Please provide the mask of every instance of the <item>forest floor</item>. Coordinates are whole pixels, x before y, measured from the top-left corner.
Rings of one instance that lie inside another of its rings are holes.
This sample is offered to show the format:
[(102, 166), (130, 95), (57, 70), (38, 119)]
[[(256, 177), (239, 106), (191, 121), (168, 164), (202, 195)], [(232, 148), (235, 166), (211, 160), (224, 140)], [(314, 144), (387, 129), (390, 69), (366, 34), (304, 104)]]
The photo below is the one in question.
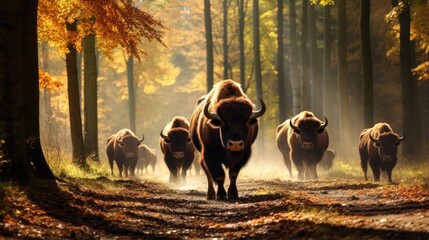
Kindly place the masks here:
[(411, 180), (392, 185), (355, 180), (304, 181), (270, 180), (257, 180), (250, 178), (238, 178), (239, 199), (235, 201), (206, 200), (206, 188), (205, 177), (188, 177), (187, 183), (196, 178), (202, 183), (192, 186), (180, 186), (170, 187), (166, 184), (143, 178), (132, 180), (111, 179), (104, 177), (93, 179), (69, 179), (55, 183), (36, 183), (37, 187), (16, 190), (19, 194), (1, 197), (3, 208), (0, 217), (0, 239), (360, 239), (429, 239), (429, 189), (425, 183), (416, 183)]

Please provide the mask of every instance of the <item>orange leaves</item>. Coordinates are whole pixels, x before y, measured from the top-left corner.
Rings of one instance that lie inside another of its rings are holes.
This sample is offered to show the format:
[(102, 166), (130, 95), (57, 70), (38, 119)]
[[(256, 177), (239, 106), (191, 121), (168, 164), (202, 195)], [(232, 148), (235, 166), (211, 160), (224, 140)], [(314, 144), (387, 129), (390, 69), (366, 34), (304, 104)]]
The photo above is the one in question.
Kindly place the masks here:
[(41, 69), (39, 69), (39, 89), (42, 89), (47, 88), (51, 93), (58, 92), (63, 85), (63, 84), (50, 75), (46, 72)]
[[(55, 46), (63, 53), (67, 53), (67, 44), (72, 43), (80, 52), (81, 48), (81, 40), (86, 36), (90, 34), (96, 34), (98, 48), (103, 52), (109, 54), (109, 52), (119, 46), (123, 47), (128, 54), (134, 54), (138, 59), (144, 52), (141, 46), (142, 40), (146, 39), (150, 41), (155, 40), (162, 44), (163, 31), (167, 28), (150, 14), (134, 6), (131, 1), (123, 0), (54, 0), (39, 0), (38, 28), (40, 40), (45, 40), (50, 42)], [(66, 23), (71, 23), (75, 21), (79, 22), (77, 32), (67, 32), (65, 27)]]

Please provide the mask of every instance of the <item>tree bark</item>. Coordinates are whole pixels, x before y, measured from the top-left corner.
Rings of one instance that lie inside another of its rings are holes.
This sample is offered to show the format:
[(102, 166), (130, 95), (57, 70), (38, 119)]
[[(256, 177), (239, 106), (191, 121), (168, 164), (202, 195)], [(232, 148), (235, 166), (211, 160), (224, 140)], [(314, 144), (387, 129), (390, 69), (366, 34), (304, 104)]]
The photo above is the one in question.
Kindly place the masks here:
[(223, 71), (224, 69), (223, 75), (223, 79), (227, 79), (229, 78), (228, 69), (229, 71), (228, 52), (228, 0), (223, 0), (223, 61)]
[(374, 123), (373, 114), (373, 107), (374, 103), (373, 98), (373, 71), (372, 58), (370, 36), (370, 0), (361, 0), (361, 19), (360, 23), (361, 37), (361, 43), (363, 75), (363, 101), (364, 127), (368, 128), (372, 127)]
[(206, 53), (207, 75), (207, 92), (208, 92), (212, 89), (214, 82), (214, 72), (213, 47), (212, 26), (211, 14), (210, 9), (210, 0), (204, 0), (204, 17), (205, 25), (206, 47)]
[[(412, 54), (411, 53), (410, 28), (410, 6), (408, 2), (404, 1), (405, 5), (398, 17), (400, 28), (400, 72), (402, 83), (402, 93), (403, 123), (403, 130), (408, 140), (403, 142), (403, 153), (413, 158), (415, 157), (415, 151), (414, 147), (418, 144), (415, 138), (416, 127), (413, 123), (413, 118), (418, 118), (417, 113), (413, 111), (414, 107), (413, 104), (414, 100), (413, 91), (413, 82), (411, 58)], [(398, 0), (392, 0), (392, 4), (394, 7), (398, 5)]]
[(97, 67), (95, 49), (95, 34), (87, 35), (83, 40), (84, 52), (84, 120), (84, 140), (85, 156), (99, 162), (98, 147), (98, 135), (97, 92)]
[(301, 110), (311, 110), (311, 97), (309, 93), (310, 89), (309, 85), (308, 66), (309, 61), (308, 56), (307, 46), (308, 34), (308, 9), (309, 1), (304, 1), (302, 7), (302, 11), (301, 46), (301, 90), (300, 88), (301, 94)]
[(311, 71), (312, 93), (312, 104), (311, 102), (312, 109), (315, 115), (322, 118), (323, 112), (323, 94), (322, 90), (323, 86), (322, 83), (322, 79), (319, 75), (320, 71), (319, 57), (317, 43), (317, 36), (318, 34), (316, 24), (316, 12), (315, 5), (310, 4), (308, 9), (309, 29), (309, 34), (311, 54), (310, 53), (311, 63)]
[(239, 6), (238, 11), (239, 18), (238, 31), (239, 52), (240, 78), (240, 83), (242, 87), (244, 92), (246, 92), (245, 84), (246, 86), (245, 78), (246, 80), (245, 73), (245, 54), (244, 35), (245, 21), (244, 0), (239, 0), (238, 3)]
[(127, 76), (128, 82), (129, 112), (129, 126), (131, 131), (136, 132), (136, 100), (135, 93), (134, 72), (134, 60), (133, 55), (130, 55), (127, 61)]
[(296, 32), (296, 9), (295, 0), (289, 0), (289, 18), (290, 24), (289, 35), (290, 47), (289, 45), (290, 53), (290, 73), (293, 91), (293, 115), (298, 114), (301, 110), (301, 84), (299, 75), (298, 60), (298, 50)]
[[(69, 53), (66, 54), (67, 83), (68, 89), (68, 96), (71, 134), (72, 146), (72, 153), (73, 161), (77, 164), (81, 166), (86, 165), (85, 153), (84, 148), (82, 129), (82, 127), (79, 86), (77, 64), (77, 56), (75, 47), (69, 42), (68, 47)], [(73, 22), (66, 25), (68, 31), (75, 32), (77, 28), (77, 23)]]
[(277, 53), (277, 60), (278, 88), (277, 86), (278, 94), (278, 105), (279, 109), (278, 113), (279, 123), (281, 123), (285, 120), (286, 116), (286, 101), (285, 82), (284, 59), (284, 52), (283, 29), (283, 0), (278, 0), (277, 3), (277, 42), (278, 46)]
[(341, 144), (340, 149), (344, 149), (344, 153), (346, 153), (346, 149), (350, 147), (350, 132), (348, 116), (349, 110), (349, 106), (347, 76), (347, 48), (346, 9), (346, 0), (336, 0), (338, 11), (337, 31), (338, 47), (338, 72), (339, 94), (340, 116), (340, 142)]

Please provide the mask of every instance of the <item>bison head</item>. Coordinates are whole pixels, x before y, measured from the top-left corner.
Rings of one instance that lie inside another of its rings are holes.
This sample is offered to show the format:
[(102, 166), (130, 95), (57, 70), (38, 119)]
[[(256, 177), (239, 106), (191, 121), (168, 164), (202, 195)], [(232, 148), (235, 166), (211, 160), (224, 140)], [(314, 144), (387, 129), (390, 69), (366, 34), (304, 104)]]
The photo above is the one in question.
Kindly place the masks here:
[(239, 98), (230, 98), (221, 100), (213, 107), (216, 109), (216, 113), (209, 112), (210, 101), (207, 102), (204, 108), (204, 114), (209, 120), (208, 124), (214, 129), (219, 129), (220, 137), (222, 146), (230, 153), (237, 154), (242, 153), (246, 146), (250, 146), (255, 139), (249, 139), (250, 129), (258, 123), (257, 118), (262, 116), (265, 113), (266, 109), (265, 103), (260, 98), (261, 105), (261, 109), (253, 112), (253, 105), (246, 99), (241, 97)]
[(326, 122), (322, 123), (318, 120), (314, 118), (309, 118), (299, 119), (298, 123), (296, 126), (292, 121), (292, 117), (289, 121), (289, 126), (293, 129), (294, 133), (298, 134), (302, 148), (307, 149), (305, 150), (310, 150), (314, 148), (314, 144), (317, 139), (317, 135), (323, 133), (328, 124), (328, 121), (326, 117), (324, 117), (325, 121)]
[(397, 147), (405, 138), (405, 136), (400, 137), (396, 134), (392, 132), (386, 132), (379, 135), (378, 138), (374, 138), (371, 134), (371, 132), (370, 131), (369, 136), (370, 138), (373, 143), (373, 145), (377, 148), (379, 157), (381, 158), (383, 162), (387, 162), (396, 160), (397, 152)]
[(191, 141), (188, 130), (184, 128), (174, 128), (169, 131), (167, 136), (163, 134), (163, 131), (161, 131), (160, 135), (164, 142), (168, 147), (170, 151), (174, 158), (179, 159), (184, 158), (185, 155), (188, 148), (187, 147), (189, 142)]
[(144, 138), (144, 134), (142, 137), (142, 139), (138, 139), (137, 137), (133, 136), (128, 136), (119, 140), (118, 139), (118, 144), (121, 149), (122, 149), (123, 153), (126, 158), (132, 158), (137, 156), (138, 150), (139, 145), (143, 142)]

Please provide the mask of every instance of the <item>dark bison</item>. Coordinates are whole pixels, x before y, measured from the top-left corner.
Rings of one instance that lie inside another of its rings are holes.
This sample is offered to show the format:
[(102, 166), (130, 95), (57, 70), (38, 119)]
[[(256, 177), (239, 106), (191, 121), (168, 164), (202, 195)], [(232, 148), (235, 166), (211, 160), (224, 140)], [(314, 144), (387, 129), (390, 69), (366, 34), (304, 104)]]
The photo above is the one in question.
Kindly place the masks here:
[[(258, 129), (258, 117), (260, 117), (265, 113), (266, 109), (265, 103), (261, 100), (261, 109), (254, 112), (254, 106), (242, 90), (240, 85), (231, 80), (224, 80), (214, 85), (213, 89), (209, 93), (199, 100), (195, 108), (190, 121), (190, 129), (192, 140), (196, 148), (200, 153), (200, 163), (207, 177), (208, 183), (207, 199), (214, 199), (216, 195), (218, 199), (225, 199), (227, 195), (224, 188), (225, 174), (222, 165), (229, 169), (230, 185), (228, 191), (228, 199), (238, 199), (238, 193), (236, 185), (236, 180), (240, 170), (249, 160), (251, 153), (251, 146), (257, 137)], [(216, 194), (213, 186), (213, 180), (217, 183), (218, 189)]]
[(107, 140), (107, 154), (111, 171), (112, 176), (113, 174), (113, 161), (115, 161), (119, 170), (119, 174), (122, 178), (122, 172), (124, 168), (125, 176), (128, 177), (128, 171), (130, 174), (130, 176), (134, 176), (134, 171), (137, 163), (138, 157), (138, 147), (144, 139), (144, 135), (141, 140), (137, 138), (131, 130), (127, 129), (122, 129), (117, 133), (110, 136)]
[(380, 170), (387, 172), (388, 180), (392, 184), (392, 171), (397, 162), (397, 146), (405, 139), (392, 131), (392, 128), (386, 123), (377, 123), (372, 128), (364, 129), (360, 135), (359, 148), (361, 163), (365, 178), (367, 181), (367, 169), (368, 161), (372, 170), (375, 181), (380, 181)]
[(321, 167), (326, 170), (331, 169), (333, 165), (333, 160), (336, 156), (337, 154), (335, 150), (328, 148), (324, 153), (321, 161), (319, 162), (318, 166)]
[(169, 182), (177, 182), (179, 173), (184, 181), (185, 180), (187, 171), (192, 163), (194, 159), (194, 155), (195, 149), (191, 141), (189, 133), (189, 123), (184, 117), (176, 116), (167, 124), (160, 134), (160, 145), (162, 152), (164, 155), (164, 160), (170, 172)]
[(148, 172), (149, 165), (150, 165), (152, 169), (152, 173), (154, 173), (157, 160), (156, 151), (155, 149), (150, 148), (146, 145), (142, 143), (139, 147), (138, 163), (137, 164), (136, 169), (142, 173), (143, 173), (143, 169), (147, 174)]
[(291, 165), (291, 159), (298, 171), (298, 180), (318, 179), (317, 175), (316, 166), (321, 160), (325, 151), (328, 147), (329, 143), (329, 136), (326, 127), (329, 123), (325, 116), (325, 123), (315, 117), (313, 113), (308, 111), (302, 111), (301, 113), (279, 125), (277, 128), (276, 138), (278, 147), (283, 156), (286, 165), (289, 171), (290, 176), (292, 176)]

